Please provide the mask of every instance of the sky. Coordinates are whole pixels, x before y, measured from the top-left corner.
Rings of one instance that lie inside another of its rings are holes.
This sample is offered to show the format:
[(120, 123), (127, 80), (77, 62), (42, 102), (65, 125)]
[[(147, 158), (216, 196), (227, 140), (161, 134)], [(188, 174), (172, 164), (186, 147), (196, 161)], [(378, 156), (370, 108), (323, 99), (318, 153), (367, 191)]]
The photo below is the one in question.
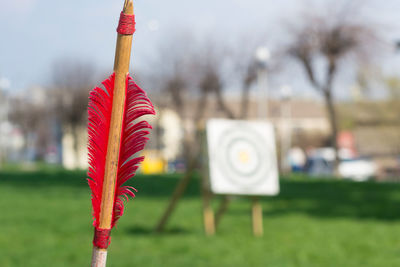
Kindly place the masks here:
[[(67, 1), (41, 0), (0, 0), (0, 31), (2, 35), (0, 45), (0, 81), (5, 79), (9, 81), (9, 91), (16, 91), (26, 89), (33, 85), (47, 85), (51, 80), (52, 63), (61, 58), (74, 58), (78, 60), (92, 62), (97, 69), (112, 70), (116, 36), (116, 28), (123, 0), (71, 0)], [(134, 69), (145, 65), (159, 44), (168, 34), (178, 30), (187, 30), (198, 36), (206, 36), (206, 33), (212, 33), (223, 38), (230, 38), (241, 35), (247, 32), (260, 33), (268, 32), (272, 38), (279, 35), (279, 26), (283, 20), (295, 16), (297, 11), (304, 6), (307, 0), (204, 0), (200, 1), (188, 0), (135, 0), (136, 30), (134, 37), (132, 64)], [(366, 12), (379, 19), (385, 27), (389, 27), (389, 38), (400, 37), (400, 20), (398, 16), (400, 9), (400, 0), (388, 0), (384, 1), (372, 0), (370, 5), (365, 8)], [(324, 0), (316, 1), (322, 4)]]

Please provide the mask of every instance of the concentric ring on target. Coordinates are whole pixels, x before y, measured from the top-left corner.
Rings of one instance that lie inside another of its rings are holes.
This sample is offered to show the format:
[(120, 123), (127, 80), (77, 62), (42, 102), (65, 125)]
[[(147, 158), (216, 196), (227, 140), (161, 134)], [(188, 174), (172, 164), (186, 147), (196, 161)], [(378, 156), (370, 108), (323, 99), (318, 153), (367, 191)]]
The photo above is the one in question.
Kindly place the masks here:
[(271, 165), (270, 152), (269, 154), (270, 147), (265, 142), (263, 138), (255, 131), (250, 128), (240, 128), (236, 127), (225, 131), (219, 138), (219, 148), (216, 152), (217, 159), (219, 162), (218, 166), (226, 178), (232, 181), (235, 185), (246, 187), (254, 187), (255, 185), (264, 183), (268, 176)]

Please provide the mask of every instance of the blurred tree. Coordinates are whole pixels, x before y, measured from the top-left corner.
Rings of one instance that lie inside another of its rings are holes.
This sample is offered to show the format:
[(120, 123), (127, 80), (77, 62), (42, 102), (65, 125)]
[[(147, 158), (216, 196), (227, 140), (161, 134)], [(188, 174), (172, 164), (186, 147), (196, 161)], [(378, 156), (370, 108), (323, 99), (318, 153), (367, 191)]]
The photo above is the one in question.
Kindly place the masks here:
[(64, 132), (68, 131), (72, 134), (74, 141), (74, 148), (77, 158), (78, 156), (78, 140), (79, 128), (85, 126), (87, 122), (87, 115), (88, 95), (90, 90), (93, 86), (94, 80), (94, 68), (92, 64), (68, 58), (61, 58), (54, 62), (53, 67), (53, 74), (52, 94), (53, 100), (52, 111), (54, 114), (60, 120)]
[(49, 107), (39, 103), (39, 104), (24, 98), (19, 97), (10, 99), (9, 120), (19, 126), (24, 137), (24, 151), (27, 152), (26, 149), (34, 149), (35, 152), (34, 159), (42, 160), (46, 152), (46, 149), (49, 143), (50, 125), (51, 114), (49, 111)]
[[(153, 87), (158, 87), (159, 89), (153, 100), (156, 106), (170, 108), (176, 111), (181, 118), (184, 130), (184, 139), (182, 151), (184, 157), (188, 163), (190, 158), (199, 156), (195, 147), (198, 143), (196, 139), (196, 133), (198, 125), (201, 124), (205, 117), (213, 111), (209, 109), (215, 107), (215, 112), (221, 112), (225, 117), (234, 118), (235, 116), (232, 110), (227, 106), (224, 93), (225, 85), (223, 73), (227, 54), (225, 53), (221, 43), (216, 42), (211, 39), (201, 42), (195, 40), (192, 35), (185, 32), (178, 32), (163, 41), (159, 48), (159, 52), (153, 65), (158, 67), (150, 68), (152, 79)], [(215, 102), (215, 106), (210, 105), (211, 102)], [(208, 96), (214, 95), (213, 99)]]
[(203, 49), (199, 51), (195, 70), (199, 80), (198, 87), (200, 96), (198, 106), (198, 111), (194, 117), (198, 121), (204, 118), (204, 113), (207, 102), (207, 96), (212, 93), (215, 97), (217, 111), (221, 111), (227, 118), (234, 119), (235, 115), (225, 103), (223, 92), (224, 88), (223, 77), (222, 72), (226, 55), (223, 51), (223, 48), (212, 43), (202, 45)]
[[(216, 112), (220, 112), (230, 119), (236, 117), (226, 104), (224, 97), (224, 78), (222, 74), (226, 55), (219, 43), (214, 43), (208, 39), (206, 42), (198, 43), (189, 35), (181, 34), (173, 37), (169, 43), (164, 41), (160, 51), (159, 60), (156, 64), (163, 67), (157, 69), (162, 73), (156, 73), (160, 82), (161, 90), (160, 95), (165, 96), (169, 96), (170, 102), (166, 102), (164, 97), (160, 101), (162, 105), (175, 109), (182, 120), (184, 129), (184, 136), (182, 153), (186, 162), (186, 170), (183, 177), (177, 186), (167, 207), (156, 227), (156, 231), (162, 231), (182, 194), (183, 194), (191, 178), (195, 169), (201, 164), (200, 160), (201, 146), (203, 145), (202, 134), (204, 131), (204, 121), (206, 114), (210, 114), (209, 96), (214, 95), (216, 104)], [(194, 127), (186, 127), (191, 124)]]
[(254, 89), (259, 90), (258, 86), (256, 86), (259, 75), (262, 68), (266, 67), (268, 75), (269, 84), (277, 75), (282, 69), (280, 60), (282, 52), (278, 49), (273, 49), (273, 57), (262, 63), (266, 66), (261, 66), (256, 54), (257, 50), (261, 47), (265, 48), (272, 45), (273, 42), (263, 35), (256, 35), (252, 32), (239, 36), (239, 37), (228, 50), (228, 61), (226, 65), (233, 66), (227, 72), (230, 83), (239, 85), (239, 88), (241, 92), (239, 101), (240, 103), (236, 117), (240, 119), (248, 119), (251, 108), (250, 103), (251, 90)]
[(384, 81), (389, 91), (391, 101), (392, 100), (399, 100), (400, 98), (400, 78), (396, 76), (388, 76), (390, 77), (386, 77)]
[(246, 67), (246, 73), (242, 81), (242, 86), (241, 105), (240, 118), (243, 119), (247, 118), (249, 109), (250, 94), (250, 90), (252, 85), (257, 79), (257, 67), (255, 61), (251, 61)]
[(345, 5), (338, 8), (336, 1), (333, 6), (328, 6), (329, 14), (313, 14), (305, 15), (300, 19), (303, 23), (299, 25), (298, 20), (295, 21), (299, 26), (291, 28), (290, 32), (293, 37), (288, 49), (289, 54), (301, 64), (310, 83), (323, 97), (326, 105), (329, 120), (331, 128), (330, 145), (336, 150), (336, 157), (335, 164), (337, 168), (339, 160), (337, 151), (338, 147), (337, 142), (338, 126), (333, 93), (334, 84), (339, 70), (343, 65), (344, 59), (352, 55), (358, 60), (365, 62), (371, 55), (370, 51), (376, 46), (378, 40), (376, 31), (370, 21), (365, 18), (359, 19), (357, 11), (360, 3), (352, 5), (351, 1), (346, 1)]

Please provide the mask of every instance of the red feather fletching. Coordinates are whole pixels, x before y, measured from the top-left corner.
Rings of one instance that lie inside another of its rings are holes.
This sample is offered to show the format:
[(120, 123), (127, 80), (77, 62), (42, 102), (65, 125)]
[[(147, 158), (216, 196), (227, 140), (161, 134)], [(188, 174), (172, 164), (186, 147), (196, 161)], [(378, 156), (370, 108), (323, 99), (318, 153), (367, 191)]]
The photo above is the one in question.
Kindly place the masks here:
[[(136, 156), (137, 153), (143, 150), (148, 138), (149, 131), (152, 127), (145, 121), (137, 121), (137, 119), (144, 115), (155, 114), (154, 107), (144, 91), (128, 76), (126, 80), (126, 98), (124, 110), (124, 115), (119, 157), (115, 196), (112, 220), (112, 227), (123, 214), (124, 208), (124, 201), (128, 200), (129, 196), (134, 197), (136, 189), (130, 186), (125, 186), (124, 183), (134, 176), (139, 164), (145, 158)], [(88, 183), (92, 192), (92, 199), (94, 226), (98, 229), (103, 186), (109, 132), (113, 99), (113, 93), (115, 76), (113, 73), (109, 78), (102, 82), (104, 88), (98, 87), (94, 88), (90, 93), (88, 111), (89, 118), (88, 129), (89, 140), (88, 145), (89, 166), (88, 173)]]

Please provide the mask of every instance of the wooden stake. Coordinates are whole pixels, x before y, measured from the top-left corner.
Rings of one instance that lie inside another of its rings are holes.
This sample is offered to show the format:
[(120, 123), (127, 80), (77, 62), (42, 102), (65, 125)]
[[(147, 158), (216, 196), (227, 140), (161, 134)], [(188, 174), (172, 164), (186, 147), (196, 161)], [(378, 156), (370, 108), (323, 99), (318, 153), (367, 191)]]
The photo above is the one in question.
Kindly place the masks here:
[(210, 205), (209, 206), (210, 200), (210, 198), (206, 198), (205, 196), (204, 200), (203, 205), (204, 226), (205, 232), (207, 236), (212, 236), (215, 234), (215, 230), (214, 215), (213, 211)]
[[(125, 89), (126, 85), (126, 80), (129, 69), (130, 58), (132, 42), (132, 35), (124, 35), (118, 34), (116, 48), (114, 65), (115, 79), (113, 97), (113, 101), (108, 144), (105, 167), (105, 172), (103, 186), (101, 206), (99, 218), (99, 228), (104, 229), (109, 229), (111, 228), (115, 191), (116, 178), (118, 169), (118, 164), (121, 135), (124, 107), (126, 95)], [(107, 250), (93, 247), (92, 267), (104, 267), (106, 262)], [(132, 0), (125, 0), (123, 11), (124, 14), (133, 15), (133, 4)]]
[(208, 167), (207, 143), (205, 131), (202, 131), (200, 135), (201, 135), (201, 174), (202, 188), (203, 208), (203, 212), (204, 226), (205, 232), (207, 236), (211, 236), (215, 234), (215, 227), (214, 214), (213, 210), (211, 206), (212, 193), (210, 189), (210, 185)]
[(254, 236), (259, 237), (261, 237), (263, 234), (263, 222), (262, 211), (262, 207), (259, 201), (258, 197), (253, 197), (252, 206), (252, 220), (253, 232)]

